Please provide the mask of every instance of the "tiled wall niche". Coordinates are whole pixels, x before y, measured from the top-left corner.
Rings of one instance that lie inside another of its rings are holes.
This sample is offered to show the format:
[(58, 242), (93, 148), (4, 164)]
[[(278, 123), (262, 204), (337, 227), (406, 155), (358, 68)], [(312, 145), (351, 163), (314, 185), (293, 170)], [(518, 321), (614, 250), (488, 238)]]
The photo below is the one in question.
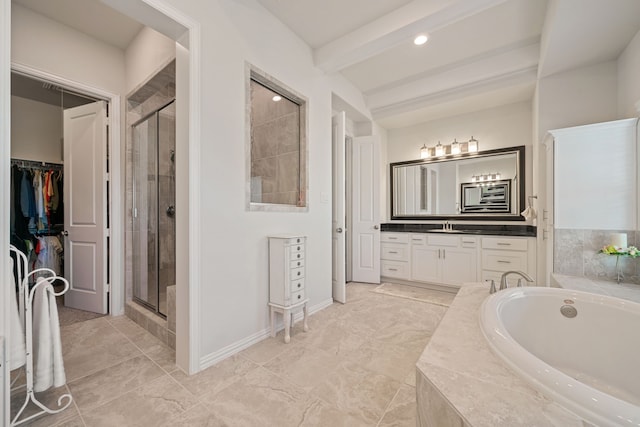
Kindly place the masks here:
[[(616, 281), (616, 257), (599, 253), (602, 248), (611, 243), (611, 234), (621, 232), (627, 234), (628, 245), (637, 247), (640, 242), (640, 231), (634, 230), (592, 230), (570, 229), (554, 229), (554, 272), (567, 275), (604, 279)], [(619, 262), (626, 282), (640, 284), (640, 258), (621, 257)]]

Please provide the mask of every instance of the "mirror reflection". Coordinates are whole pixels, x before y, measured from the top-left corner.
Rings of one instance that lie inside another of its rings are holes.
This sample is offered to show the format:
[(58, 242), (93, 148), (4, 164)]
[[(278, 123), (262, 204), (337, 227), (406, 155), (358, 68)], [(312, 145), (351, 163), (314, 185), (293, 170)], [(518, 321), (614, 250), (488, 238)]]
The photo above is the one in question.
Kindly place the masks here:
[(392, 219), (434, 219), (454, 217), (458, 219), (479, 219), (483, 217), (490, 219), (521, 219), (519, 213), (524, 205), (524, 179), (524, 147), (514, 147), (506, 149), (492, 150), (454, 157), (450, 156), (434, 160), (418, 160), (391, 164), (391, 193)]

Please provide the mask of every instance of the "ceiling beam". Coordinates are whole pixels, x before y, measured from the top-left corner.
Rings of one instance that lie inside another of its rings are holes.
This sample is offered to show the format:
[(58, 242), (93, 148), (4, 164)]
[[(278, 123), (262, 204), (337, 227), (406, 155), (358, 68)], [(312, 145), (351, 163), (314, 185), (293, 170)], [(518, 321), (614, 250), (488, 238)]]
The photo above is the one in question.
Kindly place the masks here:
[(406, 5), (360, 28), (318, 48), (314, 52), (314, 59), (317, 66), (326, 72), (335, 72), (379, 54), (386, 50), (412, 39), (416, 35), (420, 33), (430, 33), (505, 2), (508, 0), (441, 0), (435, 1), (414, 0)]

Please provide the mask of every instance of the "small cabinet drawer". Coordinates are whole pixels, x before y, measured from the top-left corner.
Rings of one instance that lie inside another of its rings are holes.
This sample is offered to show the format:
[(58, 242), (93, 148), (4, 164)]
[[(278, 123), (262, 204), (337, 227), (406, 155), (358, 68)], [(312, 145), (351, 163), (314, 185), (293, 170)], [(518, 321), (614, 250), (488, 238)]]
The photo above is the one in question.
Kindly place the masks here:
[(300, 259), (298, 260), (290, 261), (290, 268), (295, 268), (304, 267), (305, 263), (304, 264), (304, 259)]
[(381, 260), (408, 261), (408, 245), (387, 243), (383, 243), (381, 246)]
[(527, 258), (526, 253), (505, 251), (491, 251), (489, 252), (484, 252), (482, 256), (483, 258), (483, 269), (498, 271), (507, 271), (511, 270), (522, 271), (527, 271)]
[(304, 267), (300, 267), (302, 268), (295, 268), (291, 269), (290, 278), (291, 280), (295, 280), (299, 279), (304, 278)]
[(386, 232), (382, 232), (381, 235), (381, 242), (402, 243), (408, 243), (409, 241), (409, 233), (400, 233)]
[(285, 241), (285, 245), (289, 245), (302, 244), (304, 243), (304, 238), (300, 237), (296, 237), (294, 238), (286, 239)]
[(291, 304), (294, 304), (301, 301), (305, 298), (305, 291), (303, 287), (300, 291), (296, 292), (292, 292), (291, 297)]
[(300, 279), (298, 280), (293, 280), (291, 283), (291, 292), (294, 293), (304, 289), (304, 279)]
[(411, 234), (410, 239), (412, 245), (425, 245), (427, 240), (426, 239), (426, 235), (422, 234)]
[(304, 259), (304, 246), (302, 245), (294, 245), (294, 246), (290, 248), (290, 259), (291, 261)]
[(409, 278), (408, 263), (406, 262), (394, 261), (383, 260), (381, 263), (381, 276), (394, 278), (407, 279)]
[(482, 237), (482, 249), (492, 249), (514, 251), (527, 251), (528, 244), (526, 239), (509, 238), (507, 237), (503, 238), (499, 237)]

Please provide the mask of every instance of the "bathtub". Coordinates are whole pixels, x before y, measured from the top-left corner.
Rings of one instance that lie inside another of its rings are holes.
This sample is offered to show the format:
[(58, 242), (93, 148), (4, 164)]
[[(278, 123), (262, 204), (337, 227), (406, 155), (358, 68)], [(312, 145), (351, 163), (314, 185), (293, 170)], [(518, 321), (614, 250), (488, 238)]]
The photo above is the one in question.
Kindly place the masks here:
[(616, 298), (588, 293), (555, 288), (525, 287), (500, 291), (486, 298), (480, 310), (480, 327), (493, 351), (512, 369), (540, 391), (583, 419), (598, 426), (640, 426), (640, 304)]

